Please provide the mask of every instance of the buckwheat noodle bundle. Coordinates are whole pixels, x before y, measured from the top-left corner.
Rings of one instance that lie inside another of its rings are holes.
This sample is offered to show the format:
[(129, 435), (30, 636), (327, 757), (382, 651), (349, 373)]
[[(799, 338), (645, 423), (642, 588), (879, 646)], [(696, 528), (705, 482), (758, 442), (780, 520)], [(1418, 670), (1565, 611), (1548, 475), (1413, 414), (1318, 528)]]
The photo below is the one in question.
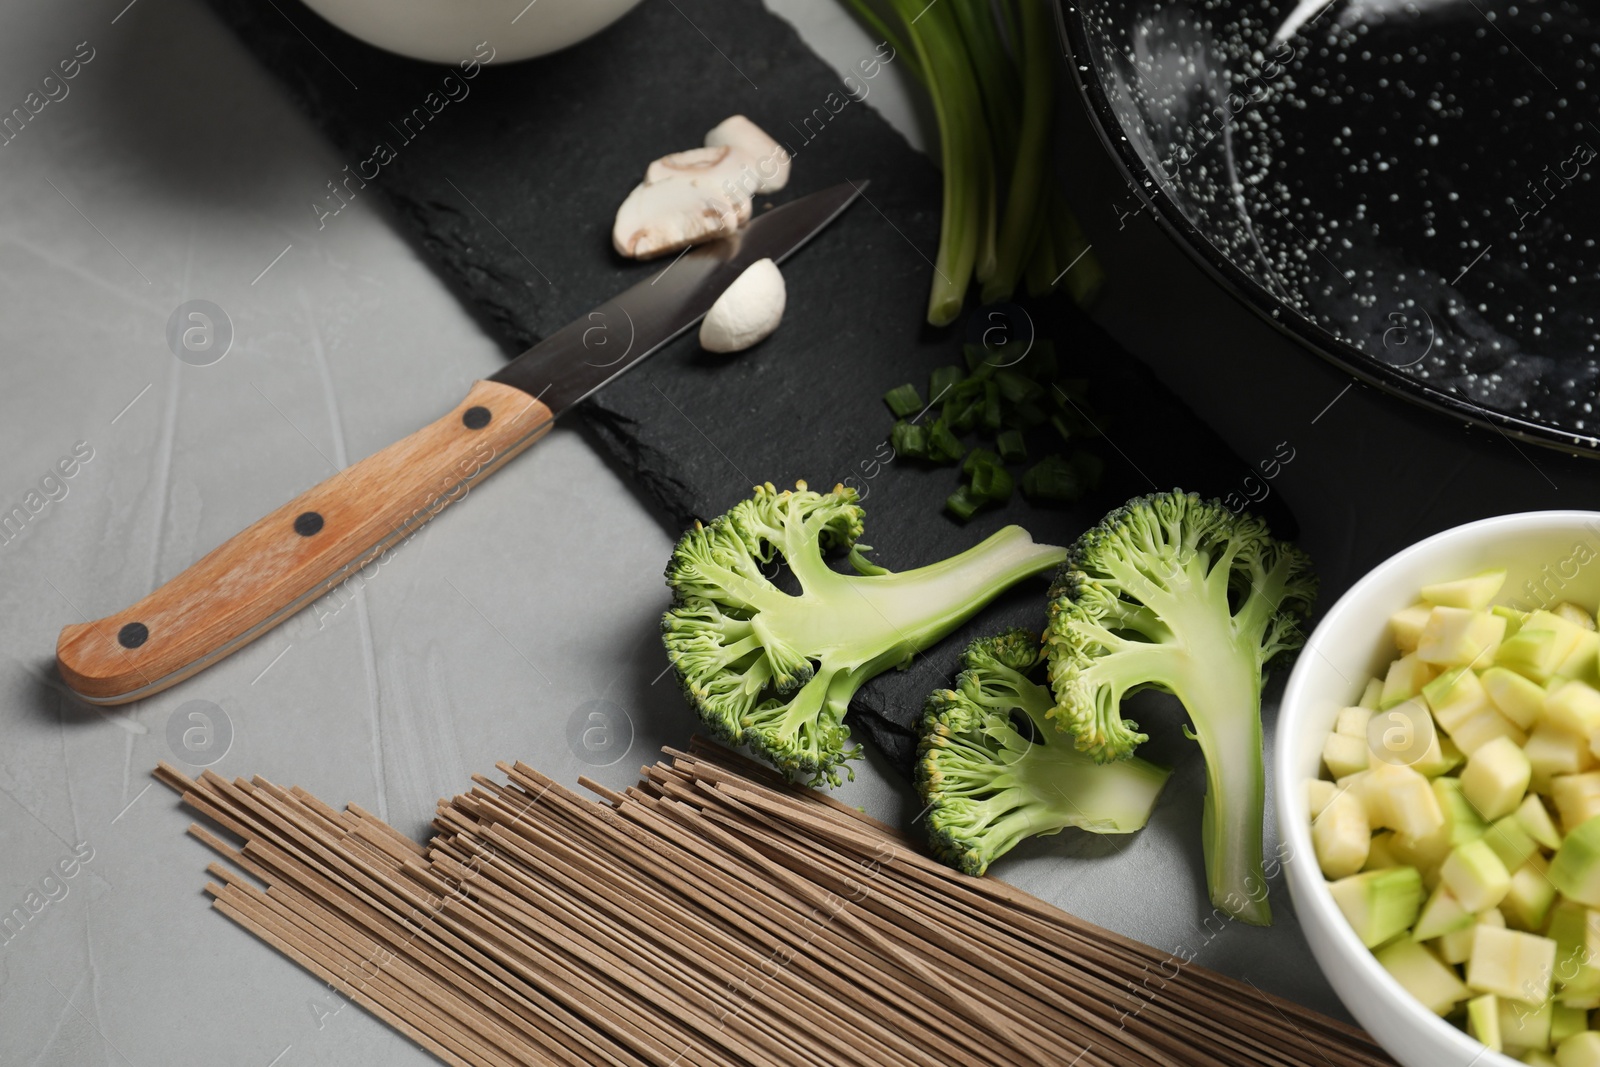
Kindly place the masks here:
[(505, 782), (474, 775), (472, 791), (438, 804), (431, 842), (421, 847), (355, 804), (337, 811), (303, 790), (205, 772), (195, 780), (162, 763), (156, 775), (233, 842), (195, 823), (188, 831), (223, 857), (208, 866), (213, 907), (448, 1064), (696, 1067), (703, 1065), (914, 1067), (930, 1063), (1156, 1067), (1169, 1064), (1352, 1067), (1393, 1063), (1364, 1033), (1315, 1012), (1083, 921), (992, 878), (968, 878), (921, 855), (907, 837), (824, 794), (791, 785), (757, 763), (697, 738), (688, 752), (671, 749), (623, 794), (580, 778), (599, 801), (580, 796), (520, 762), (498, 764)]

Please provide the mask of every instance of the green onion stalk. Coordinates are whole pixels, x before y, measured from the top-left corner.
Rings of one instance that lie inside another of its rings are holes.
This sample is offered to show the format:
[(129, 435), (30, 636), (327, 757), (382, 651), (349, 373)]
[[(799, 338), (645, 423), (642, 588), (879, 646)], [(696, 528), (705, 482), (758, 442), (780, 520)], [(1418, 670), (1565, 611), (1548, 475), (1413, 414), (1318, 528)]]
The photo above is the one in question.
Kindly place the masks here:
[(870, 29), (889, 43), (928, 92), (939, 129), (941, 160), (945, 178), (940, 241), (928, 306), (928, 322), (939, 327), (956, 320), (974, 277), (986, 304), (1009, 299), (1021, 283), (1034, 295), (1043, 295), (1063, 284), (1080, 305), (1092, 298), (1103, 277), (1080, 230), (1052, 182), (1048, 148), (1055, 93), (1053, 34), (1048, 0), (883, 0), (902, 27), (898, 33), (868, 0), (844, 0)]

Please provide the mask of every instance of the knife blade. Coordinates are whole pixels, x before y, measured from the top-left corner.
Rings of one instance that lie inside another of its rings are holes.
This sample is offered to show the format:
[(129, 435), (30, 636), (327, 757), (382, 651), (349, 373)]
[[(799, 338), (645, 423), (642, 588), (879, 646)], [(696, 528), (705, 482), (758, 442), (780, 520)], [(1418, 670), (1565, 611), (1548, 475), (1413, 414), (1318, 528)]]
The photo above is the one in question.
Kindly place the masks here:
[(699, 322), (722, 292), (751, 264), (766, 257), (781, 262), (840, 215), (867, 185), (865, 181), (841, 184), (768, 210), (731, 236), (690, 249), (667, 266), (536, 344), (489, 378), (479, 381), (449, 413), (415, 433), (346, 468), (228, 540), (142, 600), (114, 615), (64, 626), (57, 641), (57, 668), (66, 685), (91, 705), (117, 705), (152, 695), (215, 663), (265, 633), (401, 541), (547, 432), (556, 418)]

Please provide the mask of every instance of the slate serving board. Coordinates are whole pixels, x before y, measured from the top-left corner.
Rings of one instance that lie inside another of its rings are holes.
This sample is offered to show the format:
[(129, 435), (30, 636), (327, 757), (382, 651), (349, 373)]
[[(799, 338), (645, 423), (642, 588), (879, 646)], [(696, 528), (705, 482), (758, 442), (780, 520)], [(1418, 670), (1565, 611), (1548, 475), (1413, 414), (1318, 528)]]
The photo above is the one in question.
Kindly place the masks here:
[[(450, 68), (403, 59), (365, 46), (298, 4), (213, 0), (213, 5), (357, 170), (384, 144), (392, 155), (355, 195), (381, 197), (398, 225), (511, 356), (658, 268), (623, 260), (609, 246), (611, 216), (651, 158), (700, 144), (704, 131), (731, 113), (743, 112), (786, 144), (794, 158), (793, 179), (774, 203), (849, 179), (870, 179), (866, 197), (784, 267), (790, 298), (782, 330), (757, 349), (734, 358), (703, 353), (690, 336), (676, 342), (584, 405), (584, 415), (598, 437), (675, 527), (722, 512), (758, 482), (828, 484), (847, 479), (863, 493), (873, 558), (891, 568), (911, 567), (953, 554), (1009, 522), (1021, 522), (1040, 540), (1064, 544), (1128, 496), (1179, 485), (1211, 496), (1237, 492), (1252, 469), (1065, 298), (1027, 305), (1010, 340), (1026, 344), (1028, 330), (1057, 341), (1064, 374), (1087, 378), (1107, 436), (1089, 444), (1108, 464), (1101, 489), (1070, 509), (1034, 509), (1020, 498), (961, 527), (940, 512), (957, 474), (893, 458), (885, 440), (891, 421), (880, 395), (908, 379), (924, 391), (931, 368), (956, 361), (966, 333), (988, 322), (977, 313), (961, 326), (933, 331), (922, 320), (938, 235), (941, 183), (936, 169), (862, 101), (759, 0), (647, 0), (606, 33), (563, 53), (517, 64), (490, 62), (471, 79), (444, 86)], [(1014, 625), (1044, 625), (1043, 580), (1012, 591), (909, 668), (877, 678), (859, 695), (850, 720), (904, 769), (911, 764), (916, 720), (925, 694), (948, 680), (968, 639)], [(1278, 532), (1293, 536), (1292, 519), (1269, 497), (1262, 508)], [(337, 209), (332, 193), (311, 214)]]

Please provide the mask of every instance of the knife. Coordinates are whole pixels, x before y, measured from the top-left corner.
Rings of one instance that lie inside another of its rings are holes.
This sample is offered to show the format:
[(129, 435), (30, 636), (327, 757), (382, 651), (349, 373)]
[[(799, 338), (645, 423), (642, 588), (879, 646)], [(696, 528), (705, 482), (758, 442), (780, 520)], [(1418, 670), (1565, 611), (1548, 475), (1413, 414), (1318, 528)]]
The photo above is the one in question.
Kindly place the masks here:
[(241, 648), (301, 609), (422, 525), (548, 431), (554, 419), (697, 323), (727, 286), (751, 264), (766, 257), (781, 262), (840, 215), (868, 184), (864, 181), (834, 186), (761, 214), (735, 234), (689, 251), (660, 271), (531, 347), (493, 376), (474, 384), (464, 400), (434, 423), (335, 474), (225, 542), (139, 602), (113, 616), (63, 627), (58, 640), (57, 665), (64, 683), (89, 704), (114, 705), (139, 699), (170, 687)]

